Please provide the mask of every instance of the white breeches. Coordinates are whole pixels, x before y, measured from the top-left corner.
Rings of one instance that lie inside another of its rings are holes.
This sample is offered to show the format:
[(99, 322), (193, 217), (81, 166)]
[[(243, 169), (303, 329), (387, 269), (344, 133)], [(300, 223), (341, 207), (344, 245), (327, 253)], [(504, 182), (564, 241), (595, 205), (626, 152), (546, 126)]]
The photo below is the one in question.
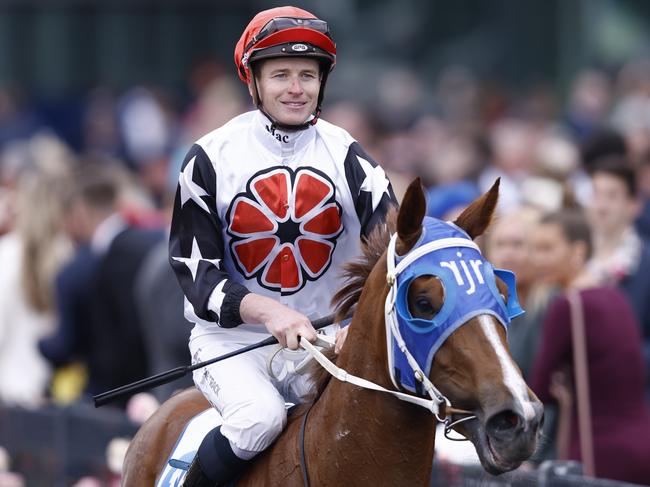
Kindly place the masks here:
[[(281, 432), (287, 421), (285, 402), (299, 403), (311, 390), (311, 381), (308, 376), (289, 373), (280, 382), (271, 377), (267, 371), (266, 359), (274, 347), (263, 347), (193, 371), (193, 378), (197, 387), (224, 418), (220, 431), (230, 442), (236, 454), (251, 452), (244, 456), (251, 457), (267, 448)], [(269, 335), (234, 329), (232, 334), (204, 334), (192, 337), (190, 341), (190, 350), (193, 363), (210, 359), (262, 340)], [(306, 357), (307, 352), (284, 350), (273, 360), (273, 369), (278, 377), (283, 376), (278, 371), (290, 361), (296, 364)]]

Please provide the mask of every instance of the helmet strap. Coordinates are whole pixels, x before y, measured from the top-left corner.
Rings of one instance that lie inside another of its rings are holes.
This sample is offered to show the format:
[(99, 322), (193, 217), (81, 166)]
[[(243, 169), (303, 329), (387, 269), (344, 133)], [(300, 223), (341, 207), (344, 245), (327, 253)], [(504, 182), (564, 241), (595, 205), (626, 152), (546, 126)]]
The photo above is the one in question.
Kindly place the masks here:
[(258, 107), (261, 105), (258, 91), (257, 87), (256, 78), (251, 66), (251, 68), (249, 68), (250, 76), (250, 92), (253, 99), (253, 101), (254, 105)]

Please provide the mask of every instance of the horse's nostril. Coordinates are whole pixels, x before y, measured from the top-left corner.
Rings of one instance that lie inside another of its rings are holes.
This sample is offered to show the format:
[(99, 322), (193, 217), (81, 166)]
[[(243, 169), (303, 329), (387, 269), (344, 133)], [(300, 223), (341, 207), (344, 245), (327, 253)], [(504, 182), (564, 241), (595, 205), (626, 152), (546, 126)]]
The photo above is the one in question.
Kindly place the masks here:
[(511, 437), (523, 428), (524, 421), (520, 415), (510, 409), (491, 416), (486, 423), (486, 428), (489, 435), (501, 439), (505, 439)]

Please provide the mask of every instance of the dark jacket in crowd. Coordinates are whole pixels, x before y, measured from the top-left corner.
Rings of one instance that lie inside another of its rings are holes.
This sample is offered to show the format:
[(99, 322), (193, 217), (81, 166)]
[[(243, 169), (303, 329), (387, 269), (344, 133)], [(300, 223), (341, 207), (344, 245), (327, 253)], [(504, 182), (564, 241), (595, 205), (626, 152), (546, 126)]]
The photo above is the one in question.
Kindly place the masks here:
[[(127, 227), (114, 238), (106, 253), (97, 256), (86, 246), (80, 247), (71, 263), (63, 269), (57, 281), (57, 293), (61, 321), (56, 334), (41, 341), (40, 350), (54, 365), (61, 365), (74, 360), (80, 360), (88, 366), (88, 381), (85, 392), (91, 396), (148, 376), (149, 371), (147, 353), (143, 338), (142, 326), (135, 299), (134, 288), (137, 274), (146, 255), (153, 246), (163, 238), (163, 232)], [(126, 404), (126, 399), (115, 404), (122, 405)]]

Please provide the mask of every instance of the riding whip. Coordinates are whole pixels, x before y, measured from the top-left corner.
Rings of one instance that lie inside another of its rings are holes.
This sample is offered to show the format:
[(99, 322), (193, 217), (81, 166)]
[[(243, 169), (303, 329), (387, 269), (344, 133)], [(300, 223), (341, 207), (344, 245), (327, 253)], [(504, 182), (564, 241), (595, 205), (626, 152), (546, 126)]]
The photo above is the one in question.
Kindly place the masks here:
[[(188, 366), (180, 366), (170, 370), (137, 381), (97, 395), (93, 396), (95, 407), (99, 407), (123, 396), (133, 394), (147, 390), (151, 388), (171, 382), (180, 378), (195, 370), (249, 351), (278, 343), (277, 337), (271, 336), (264, 340), (214, 358)], [(320, 329), (333, 324), (335, 315), (331, 314), (313, 321), (312, 325), (314, 329)]]

